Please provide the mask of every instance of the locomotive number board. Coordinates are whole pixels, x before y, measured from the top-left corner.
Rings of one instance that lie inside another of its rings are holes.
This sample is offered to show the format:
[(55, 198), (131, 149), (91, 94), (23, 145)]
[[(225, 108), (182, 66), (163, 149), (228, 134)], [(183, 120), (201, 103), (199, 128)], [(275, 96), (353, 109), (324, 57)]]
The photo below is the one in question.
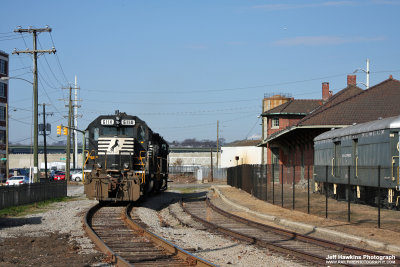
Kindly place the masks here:
[[(135, 125), (135, 120), (125, 119), (124, 118), (121, 122), (121, 124), (127, 126), (131, 126)], [(101, 125), (114, 125), (114, 119), (102, 119), (101, 121)]]
[(135, 125), (135, 120), (133, 120), (123, 119), (122, 121), (122, 125), (127, 125), (131, 126)]
[(112, 119), (102, 119), (101, 121), (101, 125), (114, 125), (114, 120)]

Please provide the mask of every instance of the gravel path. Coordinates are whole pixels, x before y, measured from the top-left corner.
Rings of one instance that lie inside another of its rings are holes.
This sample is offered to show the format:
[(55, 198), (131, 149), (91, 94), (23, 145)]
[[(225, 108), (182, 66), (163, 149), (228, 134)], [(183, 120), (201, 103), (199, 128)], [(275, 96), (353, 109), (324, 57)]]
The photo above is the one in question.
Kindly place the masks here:
[[(273, 255), (273, 253), (267, 249), (258, 248), (252, 245), (248, 245), (216, 234), (205, 231), (202, 225), (192, 220), (191, 217), (184, 213), (177, 201), (181, 198), (181, 194), (172, 192), (167, 192), (150, 198), (134, 211), (141, 219), (145, 223), (149, 226), (152, 231), (176, 244), (181, 247), (190, 251), (194, 254), (221, 266), (305, 266), (292, 259), (287, 257)], [(184, 225), (178, 221), (175, 216), (184, 222)]]

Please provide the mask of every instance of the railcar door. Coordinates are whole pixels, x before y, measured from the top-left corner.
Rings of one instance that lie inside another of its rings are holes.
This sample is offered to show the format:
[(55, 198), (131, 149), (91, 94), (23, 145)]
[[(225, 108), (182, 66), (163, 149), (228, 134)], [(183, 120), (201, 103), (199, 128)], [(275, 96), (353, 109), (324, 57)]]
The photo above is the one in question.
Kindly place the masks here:
[(390, 135), (391, 163), (391, 176), (393, 183), (395, 183), (398, 187), (399, 183), (399, 156), (400, 151), (399, 146), (399, 133), (397, 132), (391, 132)]
[(354, 177), (357, 178), (358, 178), (359, 170), (359, 161), (358, 144), (358, 139), (353, 139), (353, 163)]
[(340, 178), (341, 176), (341, 168), (340, 170), (341, 164), (341, 142), (339, 141), (335, 142), (334, 143), (334, 157), (332, 160), (332, 176)]

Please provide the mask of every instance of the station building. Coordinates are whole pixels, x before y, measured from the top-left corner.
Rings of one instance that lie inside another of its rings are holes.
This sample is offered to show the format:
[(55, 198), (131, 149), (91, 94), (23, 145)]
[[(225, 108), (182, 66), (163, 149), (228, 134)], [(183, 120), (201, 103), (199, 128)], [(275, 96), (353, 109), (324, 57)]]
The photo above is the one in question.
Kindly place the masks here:
[[(400, 115), (400, 111), (400, 81), (396, 80), (391, 76), (386, 80), (368, 89), (364, 90), (356, 86), (356, 75), (348, 75), (347, 80), (347, 87), (328, 98), (326, 102), (312, 111), (307, 115), (292, 124), (286, 125), (266, 137), (259, 145), (266, 148), (271, 154), (271, 164), (282, 164), (285, 166), (295, 166), (301, 168), (296, 173), (296, 182), (304, 178), (304, 170), (306, 166), (312, 166), (314, 163), (314, 145), (313, 140), (317, 135), (335, 128), (343, 128), (357, 123), (361, 123), (383, 118)], [(263, 115), (269, 118), (272, 114), (267, 113)], [(280, 118), (284, 114), (273, 114)]]

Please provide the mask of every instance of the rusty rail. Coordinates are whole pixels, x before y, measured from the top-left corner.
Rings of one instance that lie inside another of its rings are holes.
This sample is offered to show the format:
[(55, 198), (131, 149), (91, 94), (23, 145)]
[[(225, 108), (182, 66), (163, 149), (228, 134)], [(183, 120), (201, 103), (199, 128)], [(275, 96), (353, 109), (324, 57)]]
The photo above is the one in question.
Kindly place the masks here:
[(147, 230), (135, 222), (129, 215), (133, 205), (129, 205), (129, 206), (125, 211), (123, 218), (126, 223), (132, 228), (138, 231), (141, 231), (144, 236), (149, 239), (154, 243), (162, 247), (167, 251), (174, 254), (178, 257), (184, 260), (190, 266), (206, 267), (209, 266), (217, 266), (210, 262), (194, 255), (191, 253), (177, 246), (165, 239)]
[(95, 244), (103, 254), (107, 255), (111, 260), (111, 263), (118, 267), (129, 267), (133, 266), (133, 265), (126, 261), (121, 257), (109, 248), (102, 240), (94, 231), (91, 226), (91, 219), (93, 215), (94, 214), (101, 208), (101, 204), (98, 204), (90, 208), (86, 214), (83, 218), (83, 225), (85, 230), (89, 237)]
[[(213, 205), (207, 197), (206, 204), (209, 207), (216, 212), (221, 215), (246, 225), (252, 227), (284, 236), (288, 240), (293, 240), (319, 246), (323, 249), (334, 250), (338, 252), (356, 255), (366, 255), (389, 256), (385, 254), (371, 251), (325, 240), (302, 235), (297, 233), (274, 227), (258, 223), (227, 212)], [(185, 211), (203, 224), (212, 229), (241, 240), (246, 241), (259, 246), (271, 249), (278, 252), (292, 255), (298, 258), (317, 264), (326, 264), (326, 259), (324, 256), (286, 247), (272, 242), (267, 242), (260, 238), (248, 235), (208, 221), (207, 218), (202, 218), (190, 212), (185, 203), (181, 199), (181, 206)], [(399, 265), (400, 261), (396, 259), (394, 264)]]
[[(214, 264), (198, 257), (151, 232), (147, 230), (132, 219), (130, 215), (133, 205), (128, 205), (124, 210), (119, 220), (123, 220), (125, 224), (142, 238), (142, 237), (150, 241), (156, 247), (162, 248), (163, 249), (158, 251), (165, 251), (166, 255), (153, 253), (155, 259), (152, 263), (154, 264), (157, 260), (157, 258), (162, 261), (168, 258), (179, 258), (179, 261), (172, 266), (197, 266), (201, 267), (208, 266), (215, 266)], [(110, 258), (112, 264), (119, 267), (132, 266), (136, 265), (129, 262), (110, 248), (92, 228), (92, 219), (94, 214), (101, 209), (101, 205), (98, 204), (89, 209), (83, 219), (84, 227), (88, 235), (95, 244), (100, 250), (103, 253)], [(138, 265), (142, 266), (143, 262), (140, 259)]]

